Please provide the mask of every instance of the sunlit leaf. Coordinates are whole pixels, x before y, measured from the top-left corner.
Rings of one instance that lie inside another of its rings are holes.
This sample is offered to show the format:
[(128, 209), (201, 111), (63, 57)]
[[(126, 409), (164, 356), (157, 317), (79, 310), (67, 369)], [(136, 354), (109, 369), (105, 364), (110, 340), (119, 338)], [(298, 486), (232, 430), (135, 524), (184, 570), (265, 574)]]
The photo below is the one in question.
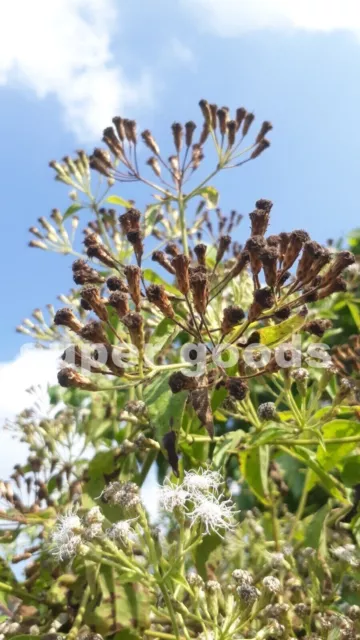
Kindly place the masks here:
[(106, 198), (105, 202), (111, 204), (116, 205), (127, 208), (131, 208), (133, 204), (117, 195), (112, 195), (107, 198)]

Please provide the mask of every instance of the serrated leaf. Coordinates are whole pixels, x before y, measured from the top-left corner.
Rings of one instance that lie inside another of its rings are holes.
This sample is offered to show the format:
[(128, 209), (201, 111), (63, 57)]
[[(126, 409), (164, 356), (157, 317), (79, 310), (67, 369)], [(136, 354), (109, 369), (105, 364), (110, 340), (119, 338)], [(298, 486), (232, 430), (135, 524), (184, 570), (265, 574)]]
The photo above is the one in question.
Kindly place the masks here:
[(265, 505), (269, 505), (268, 473), (269, 463), (269, 448), (266, 446), (261, 446), (257, 448), (245, 451), (240, 454), (240, 470), (244, 478), (247, 482), (251, 490), (260, 501)]
[(127, 208), (131, 208), (133, 204), (117, 195), (112, 195), (107, 198), (106, 198), (105, 202), (111, 204), (116, 205)]
[(173, 395), (168, 383), (170, 374), (165, 374), (156, 377), (150, 384), (146, 386), (143, 393), (143, 397), (147, 407), (150, 420), (156, 429), (159, 442), (169, 430), (171, 426), (177, 431), (180, 429), (186, 401), (188, 393), (184, 391)]
[(286, 320), (276, 325), (264, 327), (257, 330), (260, 337), (260, 343), (269, 347), (275, 347), (291, 337), (294, 333), (300, 330), (306, 320), (306, 319), (302, 314), (297, 314), (292, 316)]
[(65, 220), (73, 215), (80, 210), (84, 208), (81, 204), (77, 203), (72, 203), (74, 204), (70, 205), (63, 215), (63, 220)]

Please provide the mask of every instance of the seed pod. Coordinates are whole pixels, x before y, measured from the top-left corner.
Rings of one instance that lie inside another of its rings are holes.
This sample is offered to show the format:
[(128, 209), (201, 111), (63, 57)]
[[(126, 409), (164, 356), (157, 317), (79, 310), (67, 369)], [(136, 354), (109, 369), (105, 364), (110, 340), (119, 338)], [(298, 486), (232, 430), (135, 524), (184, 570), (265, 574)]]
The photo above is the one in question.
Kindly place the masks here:
[(157, 177), (161, 177), (161, 168), (160, 164), (157, 159), (153, 156), (147, 160), (146, 164), (150, 166)]
[(230, 331), (231, 329), (240, 324), (244, 320), (245, 316), (243, 309), (237, 306), (231, 306), (224, 309), (222, 322), (221, 325), (221, 330), (224, 335)]
[(120, 141), (123, 142), (125, 139), (125, 130), (122, 117), (116, 116), (112, 119), (113, 123)]
[(256, 138), (256, 143), (260, 143), (269, 131), (272, 130), (273, 127), (270, 121), (264, 121)]
[(158, 145), (149, 130), (146, 130), (141, 133), (141, 136), (146, 146), (157, 156), (160, 154), (160, 150)]
[(233, 396), (236, 400), (240, 401), (244, 400), (249, 390), (248, 385), (245, 380), (238, 377), (228, 377), (225, 381), (225, 387), (231, 396)]
[(317, 297), (319, 300), (329, 296), (333, 293), (340, 292), (345, 292), (347, 289), (347, 284), (344, 278), (340, 277), (337, 277), (326, 285), (325, 287), (319, 289)]
[(129, 289), (125, 282), (120, 278), (116, 276), (110, 276), (107, 280), (106, 282), (107, 286), (110, 291), (119, 291), (124, 293), (128, 293)]
[(175, 394), (185, 390), (192, 390), (197, 388), (198, 384), (198, 378), (197, 378), (183, 374), (180, 370), (170, 375), (168, 383), (173, 394)]
[(319, 258), (322, 254), (322, 249), (321, 245), (314, 241), (309, 240), (304, 244), (301, 257), (299, 260), (297, 269), (296, 274), (296, 279), (300, 282), (306, 280), (310, 270), (315, 260)]
[(273, 247), (265, 247), (260, 255), (263, 267), (265, 278), (266, 284), (270, 287), (274, 287), (276, 283), (277, 277), (277, 270), (278, 252), (277, 248)]
[(82, 299), (87, 303), (99, 318), (99, 319), (107, 323), (108, 317), (106, 307), (104, 303), (101, 298), (98, 288), (92, 285), (90, 285), (82, 289), (81, 294)]
[(243, 122), (247, 112), (246, 113), (246, 109), (243, 107), (241, 107), (236, 109), (236, 130), (238, 131), (240, 128)]
[(143, 348), (144, 342), (143, 319), (139, 313), (131, 312), (123, 317), (122, 321), (129, 331), (131, 342), (141, 351)]
[(250, 159), (255, 159), (261, 155), (270, 145), (270, 141), (265, 138), (263, 138), (255, 148), (252, 152), (250, 156)]
[(83, 339), (92, 343), (97, 344), (107, 344), (108, 340), (102, 324), (101, 322), (97, 321), (92, 321), (83, 326), (79, 334)]
[(245, 249), (248, 251), (250, 258), (250, 262), (251, 270), (254, 276), (258, 275), (262, 267), (262, 264), (260, 256), (266, 244), (264, 238), (261, 236), (253, 236), (246, 241)]
[(140, 231), (140, 222), (141, 214), (138, 210), (134, 208), (130, 208), (123, 214), (119, 216), (119, 220), (121, 228), (122, 233), (125, 235), (133, 231)]
[(112, 256), (108, 250), (100, 244), (90, 244), (87, 249), (87, 256), (90, 258), (96, 258), (102, 263), (111, 268), (117, 268), (117, 262)]
[(189, 264), (190, 260), (186, 255), (182, 254), (178, 254), (173, 258), (171, 263), (175, 271), (177, 282), (178, 289), (185, 295), (189, 292), (190, 287), (189, 274)]
[(165, 247), (165, 252), (169, 255), (173, 257), (175, 257), (179, 255), (180, 253), (180, 251), (178, 247), (175, 243), (169, 242)]
[(317, 281), (317, 277), (323, 268), (325, 266), (331, 261), (332, 257), (332, 253), (326, 248), (322, 248), (321, 255), (314, 260), (308, 272), (307, 276), (302, 279), (302, 285), (310, 283), (315, 286), (321, 281)]
[(273, 205), (272, 201), (267, 199), (262, 198), (262, 199), (257, 200), (255, 204), (256, 208), (259, 209), (265, 210), (270, 212), (271, 208), (272, 210)]
[(79, 372), (75, 371), (70, 367), (65, 367), (58, 372), (58, 381), (61, 386), (67, 388), (78, 388), (84, 390), (93, 391), (97, 391), (98, 389), (97, 385), (93, 384), (90, 379), (80, 374)]
[(207, 101), (203, 99), (199, 101), (199, 105), (200, 107), (206, 123), (209, 124), (211, 123), (211, 110), (208, 101)]
[(152, 260), (160, 264), (164, 268), (171, 274), (175, 274), (175, 270), (170, 261), (167, 257), (163, 251), (155, 251), (152, 255)]
[(107, 127), (103, 132), (103, 136), (102, 140), (109, 148), (112, 153), (119, 159), (123, 158), (123, 148), (116, 135), (113, 127)]
[(279, 249), (279, 255), (280, 263), (282, 263), (286, 252), (290, 237), (290, 234), (286, 232), (281, 232), (279, 235), (280, 242)]
[(134, 251), (138, 264), (140, 264), (144, 249), (144, 246), (142, 238), (140, 231), (131, 231), (127, 233), (127, 239), (132, 245), (134, 249)]
[(280, 237), (277, 235), (271, 235), (266, 238), (266, 242), (268, 246), (278, 248), (280, 243)]
[(130, 311), (128, 301), (128, 295), (125, 293), (120, 291), (116, 291), (111, 294), (107, 303), (115, 309), (118, 316), (121, 319)]
[[(199, 166), (204, 157), (204, 156), (201, 145), (202, 144), (196, 143), (192, 145), (192, 160), (191, 158), (192, 166), (192, 170), (196, 170)], [(203, 136), (206, 131), (203, 130)]]
[(130, 294), (133, 301), (136, 307), (136, 309), (140, 309), (141, 294), (140, 287), (141, 271), (139, 267), (135, 265), (129, 265), (125, 267), (124, 271), (128, 284)]
[(248, 321), (252, 322), (260, 315), (263, 310), (272, 308), (275, 301), (273, 293), (271, 289), (267, 287), (254, 291), (254, 299), (250, 307), (248, 314)]
[(252, 113), (247, 113), (244, 118), (243, 126), (242, 131), (242, 135), (245, 136), (246, 136), (251, 126), (251, 125), (255, 118), (255, 115)]
[(108, 151), (103, 149), (95, 148), (92, 155), (89, 158), (89, 167), (97, 171), (101, 174), (109, 178), (113, 177), (112, 176), (113, 167), (110, 155)]
[(302, 230), (294, 230), (290, 235), (286, 249), (282, 265), (282, 270), (284, 271), (290, 269), (298, 257), (303, 246), (309, 239), (309, 235), (306, 231)]
[(137, 142), (137, 125), (135, 120), (124, 119), (123, 122), (125, 131), (125, 135), (127, 139), (130, 143), (136, 144)]
[(192, 274), (190, 280), (190, 285), (192, 293), (194, 305), (197, 312), (201, 314), (205, 313), (209, 298), (208, 279), (206, 274), (201, 272), (197, 272)]
[(208, 380), (207, 376), (203, 376), (199, 388), (189, 392), (189, 400), (195, 412), (201, 423), (205, 428), (211, 438), (214, 438), (214, 427), (213, 416), (210, 403), (208, 390), (207, 388)]
[(269, 223), (270, 213), (270, 209), (256, 209), (249, 214), (251, 222), (251, 236), (264, 236), (266, 232)]
[(81, 331), (83, 325), (76, 317), (71, 309), (67, 308), (64, 308), (57, 311), (54, 318), (54, 324), (58, 326), (65, 326), (77, 333)]
[(206, 267), (206, 258), (207, 246), (204, 244), (199, 243), (201, 244), (197, 244), (194, 248), (194, 253), (196, 254), (199, 265)]
[(220, 236), (219, 241), (216, 257), (216, 264), (219, 264), (223, 257), (225, 253), (229, 248), (231, 244), (231, 236), (229, 235), (223, 235), (225, 236)]
[(278, 421), (279, 419), (275, 403), (271, 402), (267, 402), (260, 405), (259, 406), (257, 411), (258, 417), (259, 417), (261, 421), (270, 421), (268, 420)]
[(331, 280), (336, 278), (349, 266), (355, 263), (355, 256), (351, 252), (347, 251), (340, 251), (335, 257), (333, 261), (325, 275), (323, 280), (324, 284), (329, 284)]
[(73, 279), (75, 283), (79, 285), (92, 284), (101, 284), (105, 281), (96, 270), (92, 268), (87, 264), (85, 260), (79, 259), (72, 264)]
[(204, 144), (206, 141), (208, 137), (210, 132), (210, 128), (208, 124), (206, 123), (204, 123), (201, 133), (198, 145), (200, 149)]
[(192, 145), (193, 137), (194, 132), (196, 128), (196, 124), (192, 121), (189, 121), (185, 123), (185, 143), (188, 148)]
[(235, 120), (231, 120), (227, 122), (227, 124), (228, 144), (230, 148), (235, 144), (236, 130), (236, 122)]
[(183, 128), (181, 124), (177, 122), (176, 122), (172, 124), (172, 131), (173, 135), (174, 143), (177, 153), (181, 151), (182, 146)]
[(166, 317), (170, 318), (174, 318), (175, 314), (169, 299), (166, 293), (164, 286), (160, 285), (153, 284), (148, 287), (146, 292), (149, 301), (155, 305)]
[(279, 308), (274, 315), (274, 318), (281, 321), (287, 319), (291, 314), (291, 307), (287, 306), (284, 306), (286, 307)]
[(225, 136), (227, 132), (227, 127), (229, 110), (227, 107), (223, 107), (219, 109), (218, 109), (217, 113), (219, 125), (220, 132), (222, 136)]

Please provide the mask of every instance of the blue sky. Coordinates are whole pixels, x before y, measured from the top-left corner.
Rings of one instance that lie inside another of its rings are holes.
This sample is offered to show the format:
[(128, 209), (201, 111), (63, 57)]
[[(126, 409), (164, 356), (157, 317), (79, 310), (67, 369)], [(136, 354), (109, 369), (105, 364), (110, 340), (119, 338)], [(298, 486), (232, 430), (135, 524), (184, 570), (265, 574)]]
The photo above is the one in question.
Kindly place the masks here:
[[(6, 379), (8, 362), (14, 361), (25, 338), (16, 334), (14, 328), (34, 307), (56, 302), (56, 295), (71, 287), (70, 259), (27, 248), (28, 229), (40, 215), (48, 215), (52, 207), (67, 207), (67, 188), (54, 182), (48, 161), (70, 153), (81, 146), (90, 151), (114, 114), (137, 117), (140, 127), (152, 129), (161, 143), (173, 120), (199, 119), (198, 100), (203, 97), (233, 109), (243, 105), (256, 113), (258, 122), (269, 118), (274, 126), (271, 149), (257, 161), (219, 180), (222, 208), (248, 213), (260, 196), (273, 199), (272, 232), (304, 227), (319, 241), (339, 237), (360, 224), (358, 193), (360, 133), (360, 10), (356, 0), (302, 0), (177, 0), (169, 1), (77, 0), (33, 0), (16, 0), (1, 9), (0, 44), (0, 69), (2, 170), (1, 233), (1, 287), (3, 303), (0, 318), (0, 373)], [(137, 191), (119, 186), (118, 193), (137, 199)], [(239, 229), (239, 240), (246, 238), (247, 222)]]

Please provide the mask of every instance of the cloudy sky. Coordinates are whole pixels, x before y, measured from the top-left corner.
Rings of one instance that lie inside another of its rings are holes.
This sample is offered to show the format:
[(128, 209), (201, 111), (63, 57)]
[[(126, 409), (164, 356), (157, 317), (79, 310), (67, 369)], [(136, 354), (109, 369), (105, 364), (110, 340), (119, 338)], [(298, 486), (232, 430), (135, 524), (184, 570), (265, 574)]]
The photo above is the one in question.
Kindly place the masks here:
[[(0, 68), (2, 173), (0, 277), (2, 297), (0, 320), (0, 417), (22, 408), (27, 401), (24, 389), (32, 382), (42, 382), (55, 374), (52, 356), (38, 358), (32, 354), (18, 355), (25, 340), (14, 332), (14, 328), (34, 307), (56, 302), (56, 294), (67, 290), (71, 283), (69, 264), (61, 258), (27, 248), (27, 229), (41, 215), (47, 215), (54, 206), (63, 209), (67, 206), (67, 190), (53, 181), (48, 161), (74, 151), (80, 146), (88, 150), (101, 138), (101, 132), (115, 114), (137, 118), (141, 126), (151, 128), (159, 138), (173, 120), (197, 119), (199, 98), (235, 107), (243, 105), (256, 113), (258, 120), (269, 119), (273, 122), (272, 148), (257, 162), (221, 181), (223, 210), (234, 208), (246, 214), (259, 196), (274, 199), (272, 232), (303, 226), (319, 241), (343, 235), (359, 224), (358, 184), (360, 136), (360, 8), (357, 0), (165, 0), (32, 0), (13, 0), (0, 6)], [(135, 193), (123, 191), (121, 195), (137, 198)]]

